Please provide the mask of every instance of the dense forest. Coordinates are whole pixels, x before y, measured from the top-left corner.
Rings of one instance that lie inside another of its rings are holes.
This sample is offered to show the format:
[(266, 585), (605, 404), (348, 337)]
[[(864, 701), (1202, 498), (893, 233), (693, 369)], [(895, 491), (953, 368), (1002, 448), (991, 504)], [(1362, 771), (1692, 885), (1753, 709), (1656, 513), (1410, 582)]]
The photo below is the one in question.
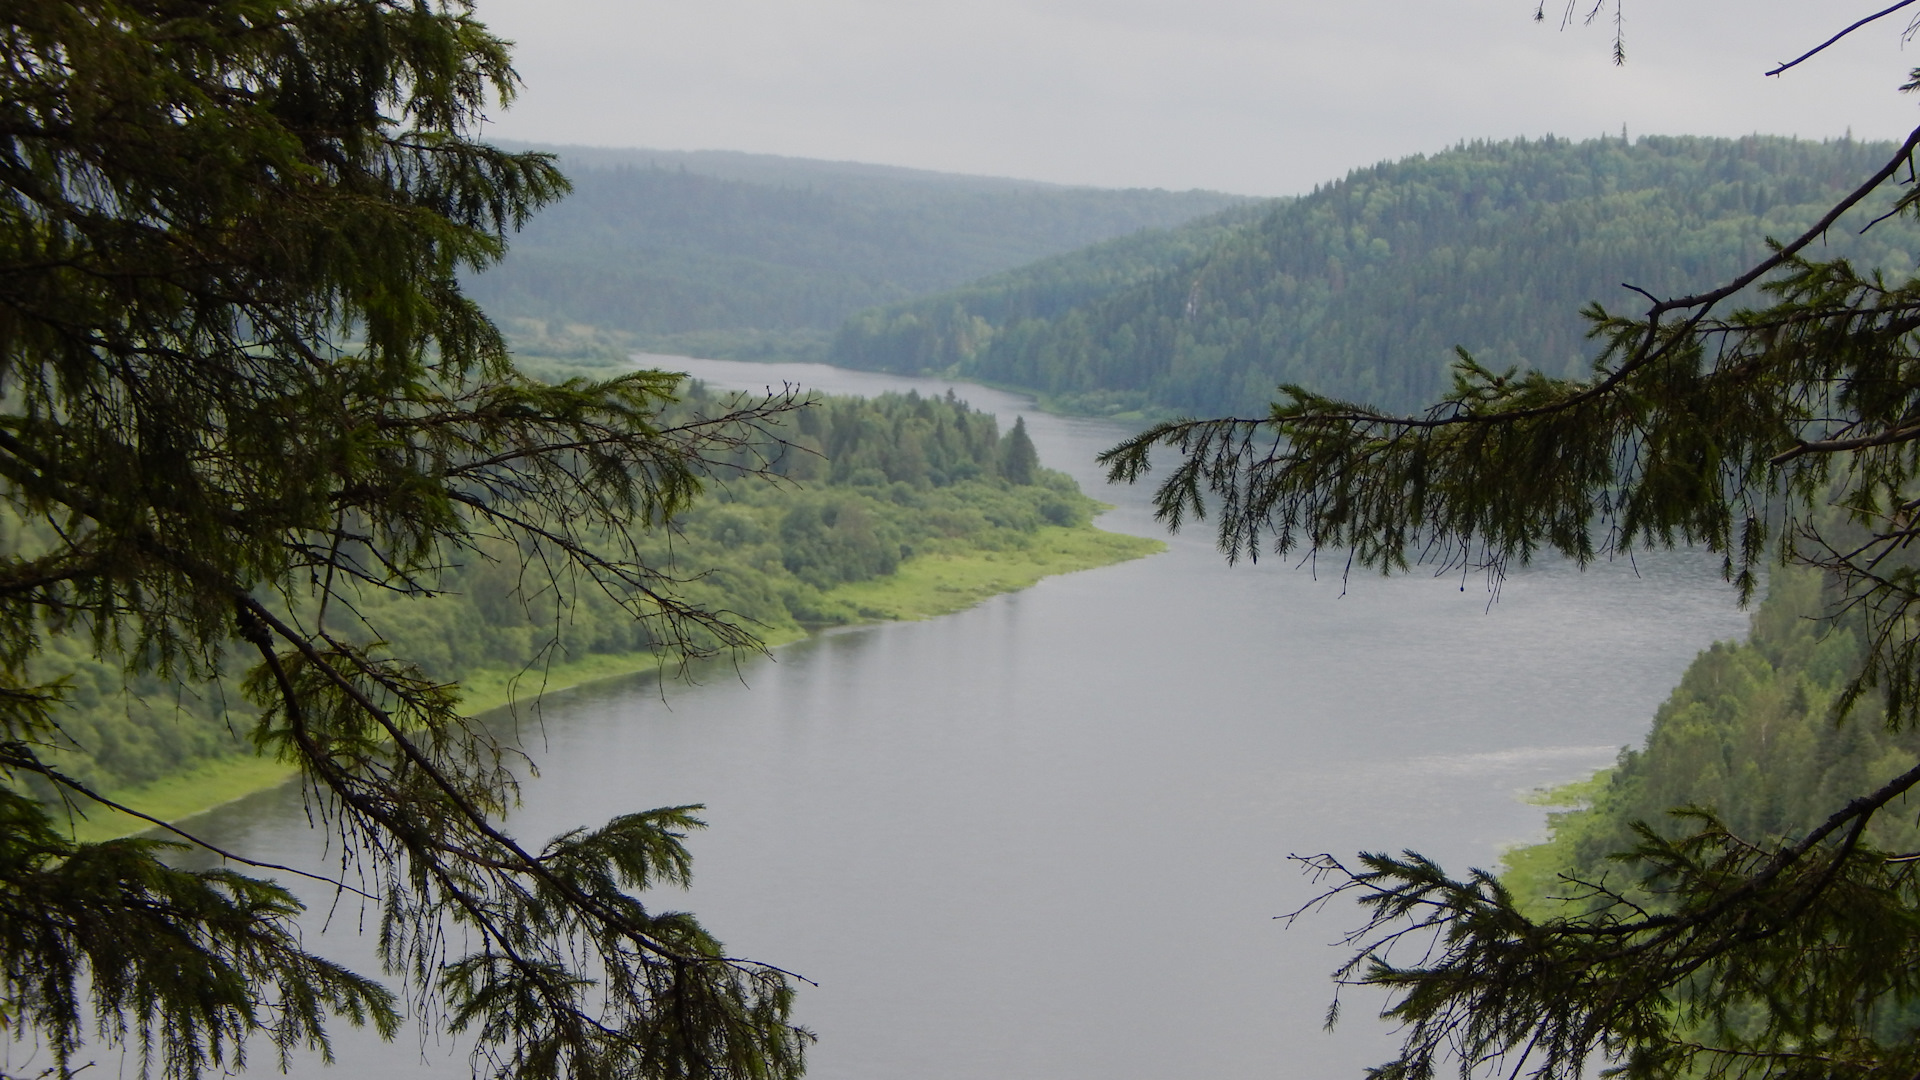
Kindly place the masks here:
[(527, 340), (539, 342), (550, 325), (584, 324), (627, 335), (630, 343), (659, 350), (733, 356), (816, 356), (833, 329), (855, 311), (958, 285), (975, 278), (1114, 237), (1185, 221), (1246, 200), (1218, 193), (1096, 189), (754, 155), (559, 148), (562, 165), (574, 184), (574, 192), (527, 223), (502, 263), (468, 282), (469, 291), (497, 319)]
[(1139, 232), (980, 279), (965, 286), (916, 301), (860, 312), (841, 326), (831, 346), (830, 361), (844, 367), (912, 372), (972, 370), (972, 362), (990, 349), (1003, 327), (1041, 324), (1152, 280), (1170, 269), (1195, 262), (1264, 217), (1268, 202), (1238, 206), (1170, 228)]
[[(1573, 806), (1551, 814), (1549, 842), (1508, 852), (1508, 884), (1539, 907), (1569, 891), (1558, 875), (1626, 883), (1633, 871), (1609, 857), (1636, 846), (1633, 823), (1645, 822), (1671, 837), (1688, 827), (1668, 811), (1689, 805), (1711, 811), (1735, 834), (1758, 844), (1804, 834), (1850, 800), (1903, 772), (1920, 756), (1920, 730), (1890, 730), (1867, 701), (1836, 722), (1833, 703), (1864, 657), (1860, 630), (1850, 619), (1825, 620), (1831, 597), (1824, 594), (1820, 577), (1808, 570), (1777, 570), (1766, 599), (1755, 611), (1749, 641), (1718, 643), (1698, 656), (1658, 713), (1643, 746), (1622, 751), (1618, 766), (1555, 794), (1552, 801)], [(1895, 806), (1897, 812), (1874, 817), (1867, 839), (1884, 850), (1910, 851), (1920, 847), (1920, 829), (1911, 806)]]
[[(1554, 375), (1578, 374), (1591, 359), (1581, 308), (1594, 299), (1623, 310), (1644, 304), (1622, 282), (1659, 294), (1680, 293), (1730, 276), (1764, 254), (1767, 240), (1801, 231), (1891, 154), (1892, 146), (1847, 140), (1820, 143), (1758, 136), (1739, 139), (1656, 137), (1575, 142), (1554, 138), (1475, 144), (1360, 170), (1298, 199), (1267, 204), (1262, 212), (1109, 245), (946, 293), (859, 314), (841, 328), (831, 362), (875, 369), (948, 373), (1038, 391), (1059, 407), (1080, 411), (1214, 414), (1259, 409), (1283, 382), (1404, 410), (1434, 400), (1458, 345), (1494, 369), (1526, 365)], [(1918, 234), (1909, 220), (1885, 221), (1862, 235), (1872, 210), (1836, 227), (1825, 250), (1893, 271), (1910, 271)]]
[[(916, 555), (1021, 550), (1049, 527), (1087, 528), (1097, 507), (1066, 475), (1040, 466), (1022, 425), (1002, 434), (995, 419), (954, 399), (907, 395), (822, 399), (791, 417), (773, 482), (716, 480), (691, 510), (640, 543), (642, 559), (681, 578), (680, 595), (769, 637), (871, 617), (836, 588), (885, 576)], [(545, 659), (646, 652), (656, 645), (648, 630), (601, 593), (578, 589), (563, 606), (521, 551), (498, 549), (446, 568), (437, 594), (427, 599), (369, 592), (355, 606), (384, 631), (387, 649), (420, 662), (432, 678), (455, 681), (485, 670), (538, 669)], [(172, 685), (150, 675), (127, 682), (118, 668), (92, 660), (84, 638), (54, 636), (54, 647), (38, 660), (44, 676), (69, 680), (61, 728), (81, 751), (61, 754), (63, 770), (107, 789), (150, 781), (240, 750), (252, 714), (232, 684)], [(673, 410), (681, 416), (717, 406), (717, 397), (695, 384)], [(7, 551), (32, 546), (17, 518), (0, 522)]]

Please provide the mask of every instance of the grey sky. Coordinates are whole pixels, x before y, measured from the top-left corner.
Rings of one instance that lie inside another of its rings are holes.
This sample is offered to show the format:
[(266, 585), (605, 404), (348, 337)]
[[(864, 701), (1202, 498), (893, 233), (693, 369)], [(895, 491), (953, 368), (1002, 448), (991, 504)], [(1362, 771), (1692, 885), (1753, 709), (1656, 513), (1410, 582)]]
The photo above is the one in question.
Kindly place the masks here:
[(1533, 23), (1534, 0), (1369, 0), (1361, 3), (1231, 0), (476, 0), (480, 17), (516, 44), (525, 95), (489, 129), (499, 138), (672, 149), (730, 149), (1111, 186), (1204, 187), (1255, 194), (1292, 194), (1378, 160), (1440, 149), (1464, 139), (1613, 133), (1780, 134), (1898, 138), (1920, 120), (1920, 99), (1893, 90), (1920, 61), (1920, 43), (1904, 45), (1900, 16), (1867, 29), (1784, 78), (1763, 79), (1762, 70), (1817, 43), (1886, 0), (1625, 0), (1628, 65), (1610, 65), (1611, 6), (1598, 25), (1556, 29), (1561, 4), (1548, 0), (1548, 23)]

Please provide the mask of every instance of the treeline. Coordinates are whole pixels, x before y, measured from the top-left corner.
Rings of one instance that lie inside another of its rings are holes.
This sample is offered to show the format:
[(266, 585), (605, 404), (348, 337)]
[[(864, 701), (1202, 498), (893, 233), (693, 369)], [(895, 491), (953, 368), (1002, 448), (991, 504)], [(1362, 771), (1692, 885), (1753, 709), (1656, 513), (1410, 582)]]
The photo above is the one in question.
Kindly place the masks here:
[(632, 335), (635, 343), (665, 351), (697, 342), (703, 354), (755, 352), (778, 355), (823, 344), (831, 331), (854, 311), (923, 294), (1105, 239), (1180, 222), (1245, 200), (1219, 193), (1092, 189), (750, 155), (561, 149), (561, 158), (575, 191), (528, 223), (501, 264), (471, 279), (467, 289), (494, 317), (532, 341), (551, 329), (583, 324)]
[[(1849, 802), (1907, 770), (1920, 758), (1920, 730), (1888, 730), (1869, 700), (1838, 724), (1831, 714), (1836, 699), (1863, 659), (1861, 630), (1848, 619), (1830, 623), (1819, 577), (1809, 571), (1777, 571), (1765, 601), (1756, 611), (1747, 643), (1718, 643), (1697, 657), (1657, 716), (1642, 747), (1623, 751), (1617, 767), (1566, 793), (1590, 804), (1550, 815), (1550, 841), (1509, 853), (1507, 883), (1536, 906), (1570, 891), (1559, 876), (1627, 885), (1634, 871), (1609, 857), (1637, 846), (1633, 823), (1644, 822), (1672, 837), (1695, 826), (1668, 813), (1676, 807), (1697, 807), (1710, 811), (1736, 835), (1759, 844), (1802, 835)], [(1866, 840), (1887, 851), (1920, 849), (1920, 828), (1910, 804), (1875, 817)]]
[[(1585, 372), (1593, 354), (1580, 311), (1592, 299), (1623, 309), (1645, 304), (1623, 282), (1664, 296), (1724, 280), (1765, 255), (1768, 237), (1787, 238), (1805, 229), (1892, 154), (1891, 144), (1756, 137), (1734, 139), (1658, 137), (1575, 142), (1553, 138), (1477, 144), (1362, 170), (1299, 199), (1276, 202), (1250, 222), (1173, 233), (1149, 244), (1114, 245), (954, 292), (856, 315), (840, 330), (830, 357), (835, 364), (901, 371), (929, 369), (1038, 391), (1062, 406), (1106, 414), (1129, 410), (1215, 414), (1259, 409), (1283, 382), (1404, 410), (1438, 396), (1456, 345), (1493, 367), (1525, 366), (1560, 376)], [(1870, 207), (1833, 229), (1826, 248), (1893, 271), (1909, 271), (1920, 232), (1903, 220), (1860, 231), (1877, 211)]]
[[(910, 395), (824, 399), (793, 416), (785, 436), (792, 446), (775, 464), (776, 481), (714, 482), (693, 508), (662, 530), (638, 538), (642, 560), (680, 578), (679, 595), (765, 635), (862, 620), (866, 613), (833, 592), (837, 586), (887, 576), (914, 555), (1014, 550), (1033, 544), (1045, 526), (1087, 527), (1097, 506), (1064, 474), (1041, 468), (1022, 423), (1002, 434), (995, 419), (953, 398)], [(370, 590), (353, 605), (379, 632), (391, 654), (419, 661), (430, 677), (451, 681), (485, 670), (513, 670), (553, 659), (644, 652), (664, 643), (601, 592), (580, 588), (562, 600), (530, 551), (489, 549), (446, 569), (432, 598), (395, 597)], [(76, 751), (60, 755), (62, 768), (90, 784), (111, 788), (154, 780), (239, 751), (253, 715), (230, 679), (197, 686), (147, 676), (128, 682), (118, 668), (89, 658), (86, 639), (55, 635), (38, 674), (67, 680), (67, 702), (59, 722)], [(696, 384), (676, 409), (682, 415), (719, 408), (723, 403)], [(18, 520), (5, 524), (0, 540), (16, 551), (24, 542)], [(337, 631), (353, 637), (356, 623), (343, 616), (331, 620)]]

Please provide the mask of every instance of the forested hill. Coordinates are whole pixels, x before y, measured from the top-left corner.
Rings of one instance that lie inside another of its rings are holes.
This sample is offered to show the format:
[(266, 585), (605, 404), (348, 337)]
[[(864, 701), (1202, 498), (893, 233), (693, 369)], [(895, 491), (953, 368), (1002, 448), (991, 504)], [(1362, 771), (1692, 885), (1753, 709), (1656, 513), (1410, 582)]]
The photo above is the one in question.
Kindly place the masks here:
[[(1258, 409), (1282, 382), (1401, 409), (1429, 402), (1442, 390), (1456, 344), (1495, 368), (1528, 365), (1557, 375), (1580, 373), (1592, 359), (1580, 310), (1592, 299), (1627, 311), (1644, 305), (1622, 282), (1660, 294), (1684, 293), (1725, 279), (1764, 255), (1767, 237), (1785, 238), (1804, 229), (1892, 154), (1891, 144), (1754, 137), (1739, 139), (1653, 137), (1575, 142), (1557, 139), (1476, 144), (1369, 168), (1224, 228), (1182, 230), (1154, 241), (1141, 238), (1029, 267), (956, 291), (859, 314), (841, 329), (830, 356), (841, 365), (903, 371), (930, 369), (1038, 391), (1069, 410), (1216, 413)], [(1920, 233), (1906, 220), (1885, 222), (1860, 236), (1865, 214), (1834, 231), (1826, 250), (1905, 272)]]
[(854, 311), (913, 297), (1117, 236), (1172, 225), (1247, 200), (1218, 193), (1096, 189), (761, 155), (557, 148), (575, 191), (534, 217), (515, 239), (506, 261), (471, 280), (470, 293), (508, 327), (538, 337), (547, 322), (583, 324), (637, 335), (639, 343), (671, 347), (673, 335), (704, 334), (709, 355), (745, 340), (778, 346), (796, 341), (823, 342)]

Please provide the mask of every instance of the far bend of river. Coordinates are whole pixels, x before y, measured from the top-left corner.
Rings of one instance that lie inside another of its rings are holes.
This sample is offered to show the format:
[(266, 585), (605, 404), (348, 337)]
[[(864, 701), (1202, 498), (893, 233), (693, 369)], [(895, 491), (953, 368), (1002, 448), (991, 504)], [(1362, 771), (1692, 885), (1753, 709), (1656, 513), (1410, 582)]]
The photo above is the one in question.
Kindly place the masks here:
[[(694, 837), (696, 887), (662, 901), (694, 911), (733, 951), (807, 975), (797, 1015), (819, 1034), (808, 1075), (825, 1080), (1143, 1080), (1353, 1077), (1386, 1057), (1390, 1033), (1371, 1017), (1379, 1000), (1351, 994), (1337, 1032), (1321, 1031), (1341, 932), (1359, 923), (1347, 902), (1289, 927), (1274, 919), (1314, 894), (1287, 854), (1418, 848), (1456, 870), (1493, 865), (1502, 846), (1540, 836), (1545, 815), (1520, 795), (1585, 775), (1643, 737), (1653, 711), (1698, 649), (1745, 632), (1746, 619), (1705, 555), (1666, 553), (1577, 571), (1559, 562), (1515, 573), (1492, 608), (1481, 579), (1354, 576), (1277, 561), (1225, 566), (1205, 526), (1173, 538), (1165, 555), (1049, 580), (952, 616), (826, 633), (692, 686), (626, 679), (551, 697), (530, 747), (542, 770), (509, 827), (527, 841), (645, 807), (704, 802), (711, 828)], [(1043, 460), (1118, 508), (1100, 520), (1105, 528), (1157, 536), (1143, 489), (1107, 488), (1092, 457), (1130, 432), (1115, 423), (1048, 416), (1019, 396), (956, 383), (956, 393), (1010, 425), (1022, 413)], [(216, 842), (281, 863), (325, 863), (295, 794), (282, 789), (198, 820)], [(793, 382), (830, 393), (945, 392), (949, 383), (808, 367), (644, 357), (728, 388)], [(342, 1034), (338, 1077), (464, 1077), (466, 1053), (409, 1031), (390, 1046)], [(364, 964), (368, 946), (349, 937), (360, 916), (347, 905), (335, 913), (326, 949)], [(256, 1069), (272, 1069), (270, 1048), (255, 1047)]]

